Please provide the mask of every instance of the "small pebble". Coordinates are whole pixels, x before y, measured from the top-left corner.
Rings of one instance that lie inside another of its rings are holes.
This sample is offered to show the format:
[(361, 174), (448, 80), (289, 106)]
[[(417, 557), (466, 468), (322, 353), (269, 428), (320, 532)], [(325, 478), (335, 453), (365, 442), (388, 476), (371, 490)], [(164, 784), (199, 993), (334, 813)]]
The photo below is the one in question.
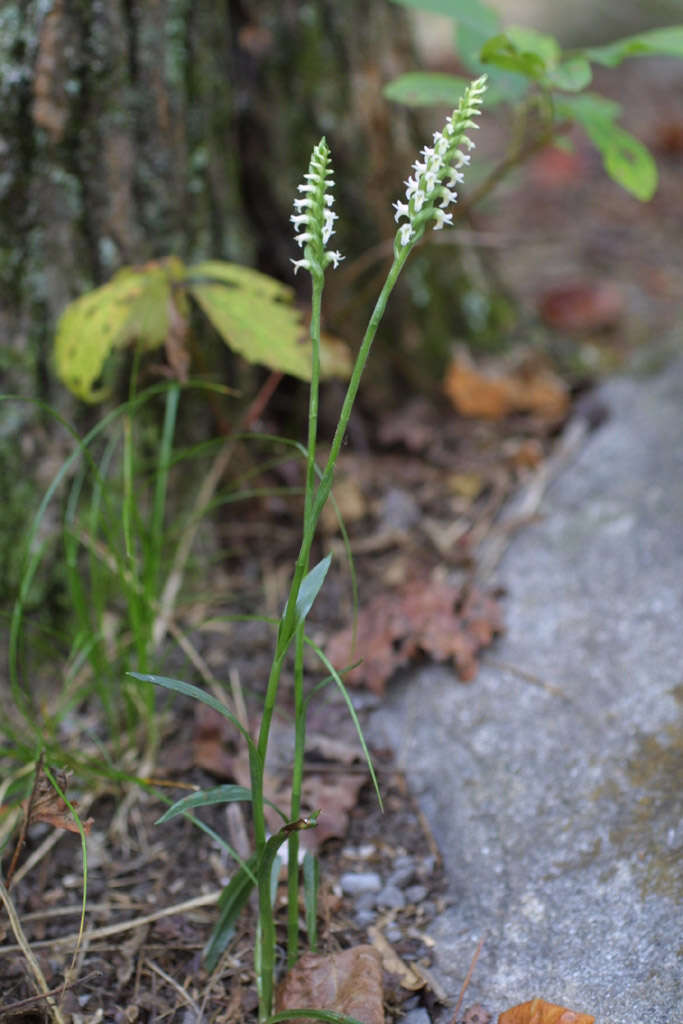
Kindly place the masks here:
[(386, 927), (384, 934), (387, 941), (393, 944), (398, 943), (403, 937), (402, 929), (397, 924), (391, 924)]
[(428, 893), (426, 886), (419, 884), (414, 884), (405, 889), (405, 896), (407, 901), (412, 904), (421, 904), (425, 899)]
[(371, 911), (375, 910), (377, 903), (377, 896), (375, 892), (367, 891), (357, 895), (354, 901), (354, 906), (356, 913)]
[(382, 887), (382, 882), (379, 875), (374, 872), (365, 872), (363, 873), (346, 873), (341, 875), (340, 882), (343, 892), (349, 895), (355, 895), (367, 892), (379, 892)]
[(407, 1012), (401, 1019), (401, 1024), (431, 1024), (431, 1020), (427, 1011), (422, 1007), (418, 1007)]
[(413, 879), (415, 875), (415, 866), (412, 861), (408, 864), (404, 864), (394, 868), (388, 880), (388, 884), (394, 885), (400, 888), (405, 888)]
[(405, 898), (401, 890), (394, 885), (386, 885), (379, 894), (377, 898), (377, 904), (379, 907), (393, 909), (402, 909), (405, 905)]

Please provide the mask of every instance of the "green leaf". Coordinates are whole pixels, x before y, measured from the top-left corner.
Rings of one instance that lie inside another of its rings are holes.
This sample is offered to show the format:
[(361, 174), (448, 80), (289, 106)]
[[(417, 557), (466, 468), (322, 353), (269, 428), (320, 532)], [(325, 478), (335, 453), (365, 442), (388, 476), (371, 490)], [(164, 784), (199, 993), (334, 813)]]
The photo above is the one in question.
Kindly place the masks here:
[(578, 121), (600, 153), (607, 173), (626, 190), (643, 202), (651, 199), (656, 189), (658, 178), (656, 164), (644, 144), (614, 122), (621, 109), (619, 104), (593, 94), (585, 94), (577, 97), (564, 97), (557, 105), (558, 114)]
[(500, 23), (497, 13), (489, 6), (478, 0), (393, 0), (393, 2), (419, 10), (423, 12), (450, 17), (477, 30), (486, 36), (490, 36), (497, 30)]
[(146, 351), (162, 345), (168, 334), (169, 301), (171, 284), (178, 279), (184, 268), (178, 259), (171, 257), (166, 262), (150, 264), (140, 268), (123, 268), (116, 273), (110, 282), (84, 295), (67, 306), (58, 323), (54, 352), (55, 368), (60, 379), (74, 393), (87, 402), (99, 402), (107, 396), (107, 388), (95, 386), (102, 375), (107, 361), (115, 349), (136, 343)]
[(426, 72), (409, 72), (400, 76), (385, 86), (383, 93), (386, 98), (413, 107), (442, 104), (455, 107), (469, 83), (468, 79), (446, 73)]
[(615, 67), (625, 59), (638, 56), (665, 55), (683, 58), (683, 25), (675, 25), (651, 30), (598, 47), (585, 48), (582, 52), (589, 60), (607, 67)]
[(539, 58), (546, 69), (555, 67), (559, 63), (561, 52), (559, 44), (553, 36), (547, 35), (530, 28), (515, 26), (508, 26), (503, 33), (516, 49), (518, 53), (526, 55), (531, 54)]
[(322, 586), (330, 566), (332, 557), (331, 552), (312, 568), (303, 579), (299, 591), (296, 601), (296, 620), (297, 624), (301, 623), (307, 616)]
[(592, 79), (592, 71), (589, 63), (584, 57), (579, 56), (568, 59), (548, 71), (547, 82), (554, 88), (570, 92), (577, 92), (589, 85)]
[(154, 684), (200, 701), (210, 707), (231, 722), (235, 726), (245, 739), (250, 749), (254, 750), (254, 742), (247, 731), (225, 705), (207, 692), (193, 685), (183, 681), (151, 674), (143, 674), (135, 672), (126, 673), (139, 681)]
[(238, 785), (223, 785), (207, 790), (196, 792), (182, 798), (169, 807), (166, 811), (154, 824), (161, 824), (194, 808), (222, 803), (251, 801), (251, 790)]
[(259, 857), (254, 853), (247, 862), (244, 868), (240, 868), (233, 876), (228, 884), (223, 890), (219, 899), (219, 915), (204, 951), (205, 966), (209, 972), (213, 971), (234, 933), (236, 920), (247, 902), (254, 884), (254, 877), (258, 872)]
[[(311, 348), (301, 312), (293, 305), (294, 292), (291, 288), (253, 269), (221, 261), (209, 260), (191, 267), (183, 283), (226, 343), (246, 360), (266, 366), (275, 371), (286, 373), (310, 381), (312, 363)], [(339, 359), (331, 366), (321, 352), (321, 376), (348, 375), (351, 366), (340, 366)], [(325, 350), (327, 339), (321, 339), (321, 346)]]
[(504, 70), (522, 75), (533, 80), (542, 80), (546, 71), (546, 65), (544, 61), (536, 52), (520, 52), (513, 42), (503, 33), (488, 40), (483, 46), (481, 52), (481, 61), (485, 64), (491, 64)]

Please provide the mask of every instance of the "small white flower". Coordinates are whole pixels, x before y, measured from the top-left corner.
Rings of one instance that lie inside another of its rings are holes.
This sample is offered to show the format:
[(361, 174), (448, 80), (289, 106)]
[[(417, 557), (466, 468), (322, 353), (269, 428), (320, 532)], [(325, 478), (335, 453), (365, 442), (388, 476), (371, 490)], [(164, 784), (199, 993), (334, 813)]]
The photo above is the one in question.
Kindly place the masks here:
[(412, 240), (415, 233), (411, 224), (407, 223), (408, 224), (403, 224), (399, 230), (400, 242), (402, 246), (408, 245)]
[(410, 216), (409, 204), (404, 203), (399, 200), (393, 203), (393, 208), (394, 207), (396, 211), (394, 221), (398, 222), (401, 217), (406, 216)]
[(299, 269), (305, 269), (310, 271), (311, 267), (310, 263), (307, 259), (295, 260), (290, 260), (294, 267), (294, 273), (296, 274)]
[(443, 228), (445, 224), (452, 225), (452, 220), (453, 216), (452, 213), (446, 213), (441, 209), (436, 206), (433, 210), (433, 215), (436, 222), (434, 226), (434, 230), (439, 230)]
[(326, 257), (328, 262), (332, 264), (334, 269), (337, 269), (338, 265), (345, 257), (338, 251), (330, 251), (332, 250), (326, 252)]

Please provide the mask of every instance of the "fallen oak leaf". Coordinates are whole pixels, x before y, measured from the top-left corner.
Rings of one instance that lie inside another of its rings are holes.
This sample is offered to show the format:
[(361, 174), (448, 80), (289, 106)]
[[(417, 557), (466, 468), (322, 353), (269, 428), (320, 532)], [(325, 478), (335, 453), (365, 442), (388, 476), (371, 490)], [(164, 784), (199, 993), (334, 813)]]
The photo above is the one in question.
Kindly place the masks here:
[(530, 1001), (512, 1008), (499, 1015), (498, 1024), (594, 1024), (595, 1018), (589, 1014), (578, 1013), (557, 1005), (549, 1003), (540, 998), (535, 998)]
[[(361, 945), (344, 951), (327, 955), (305, 952), (278, 986), (276, 992), (276, 1012), (304, 1008), (332, 1011), (345, 1016), (352, 1017), (364, 1024), (384, 1024), (383, 994), (380, 956), (376, 949), (369, 945)], [(311, 1018), (297, 1018), (301, 1024), (315, 1024)]]
[(569, 409), (569, 396), (567, 386), (552, 370), (534, 355), (516, 354), (517, 363), (510, 365), (501, 361), (488, 360), (479, 366), (475, 364), (467, 351), (460, 346), (456, 351), (444, 378), (443, 389), (459, 413), (466, 417), (499, 420), (516, 413), (532, 414), (553, 423), (563, 420)]
[(481, 648), (487, 646), (503, 629), (500, 607), (495, 594), (486, 594), (473, 587), (466, 592), (449, 584), (425, 580), (412, 582), (397, 592), (380, 594), (364, 609), (359, 618), (356, 648), (352, 651), (353, 630), (347, 628), (332, 637), (327, 647), (327, 655), (332, 663), (341, 667), (360, 656), (362, 662), (343, 676), (349, 685), (363, 685), (382, 696), (387, 681), (394, 672), (422, 652), (438, 661), (452, 660), (461, 678), (465, 681), (472, 679), (477, 669), (477, 656)]

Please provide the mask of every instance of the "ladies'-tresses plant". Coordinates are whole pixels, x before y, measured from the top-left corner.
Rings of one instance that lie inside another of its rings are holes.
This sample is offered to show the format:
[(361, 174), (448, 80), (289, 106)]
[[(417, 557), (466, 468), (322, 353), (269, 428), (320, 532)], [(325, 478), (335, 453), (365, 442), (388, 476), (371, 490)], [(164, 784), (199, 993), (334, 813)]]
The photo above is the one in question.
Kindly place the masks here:
[[(307, 703), (323, 684), (304, 690), (303, 665), (304, 643), (315, 651), (329, 676), (342, 692), (359, 734), (379, 797), (377, 783), (355, 712), (341, 679), (320, 648), (304, 634), (305, 619), (323, 583), (332, 556), (328, 556), (309, 571), (309, 558), (320, 514), (330, 494), (335, 467), (364, 368), (389, 297), (407, 257), (431, 222), (436, 231), (453, 222), (448, 209), (456, 199), (455, 185), (459, 183), (473, 145), (466, 133), (474, 127), (486, 86), (485, 75), (471, 83), (443, 130), (434, 134), (433, 146), (424, 148), (406, 184), (405, 200), (394, 203), (396, 220), (401, 223), (395, 235), (393, 261), (360, 345), (327, 459), (321, 471), (316, 465), (320, 347), (321, 302), (326, 268), (338, 266), (343, 257), (338, 251), (327, 248), (338, 216), (333, 212), (331, 154), (324, 137), (315, 147), (291, 216), (297, 244), (303, 249), (303, 258), (292, 261), (296, 270), (308, 270), (312, 279), (312, 314), (311, 318), (312, 370), (309, 401), (307, 459), (302, 538), (286, 604), (277, 624), (277, 637), (265, 695), (259, 732), (255, 741), (228, 708), (211, 695), (187, 683), (149, 675), (136, 677), (186, 694), (207, 703), (235, 724), (248, 745), (252, 789), (230, 786), (184, 798), (167, 811), (163, 820), (203, 804), (236, 799), (251, 801), (255, 851), (247, 862), (242, 862), (221, 896), (218, 921), (207, 946), (207, 966), (213, 967), (232, 934), (232, 924), (245, 904), (254, 885), (258, 888), (258, 922), (255, 955), (260, 1023), (286, 1019), (284, 1013), (271, 1018), (275, 964), (275, 941), (271, 877), (278, 848), (288, 840), (288, 965), (296, 962), (299, 925), (298, 902), (298, 831), (315, 825), (317, 813), (301, 818), (301, 796)], [(267, 836), (263, 783), (270, 728), (275, 708), (284, 659), (294, 644), (295, 742), (291, 804), (285, 825), (273, 836)], [(338, 1021), (342, 1018), (324, 1011), (310, 1011), (303, 1015)]]

